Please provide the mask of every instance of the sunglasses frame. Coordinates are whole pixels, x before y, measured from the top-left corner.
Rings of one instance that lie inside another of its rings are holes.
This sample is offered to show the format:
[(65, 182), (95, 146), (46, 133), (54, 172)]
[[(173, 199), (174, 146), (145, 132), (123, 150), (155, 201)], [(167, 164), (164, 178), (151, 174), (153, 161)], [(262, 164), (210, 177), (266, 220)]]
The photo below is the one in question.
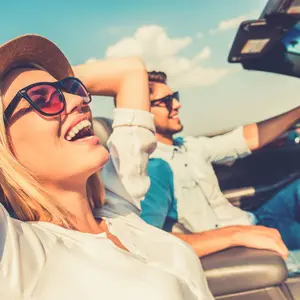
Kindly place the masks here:
[[(37, 111), (41, 114), (45, 116), (54, 116), (58, 115), (64, 111), (66, 106), (66, 100), (63, 91), (68, 93), (68, 92), (64, 90), (62, 83), (66, 80), (67, 80), (71, 79), (76, 81), (83, 87), (87, 94), (89, 98), (89, 101), (84, 103), (86, 104), (90, 103), (92, 99), (90, 94), (85, 86), (78, 78), (74, 77), (67, 77), (59, 81), (53, 82), (39, 82), (29, 85), (22, 89), (17, 92), (17, 93), (5, 110), (4, 113), (4, 119), (5, 125), (7, 125), (9, 119), (20, 102), (23, 98)], [(38, 106), (32, 101), (27, 92), (32, 88), (41, 85), (46, 85), (54, 87), (59, 93), (61, 97), (63, 105), (62, 109), (58, 112), (52, 113), (47, 113), (38, 108)]]
[(154, 100), (150, 102), (151, 107), (159, 107), (160, 102), (161, 103), (165, 103), (167, 108), (170, 113), (172, 109), (172, 107), (173, 99), (175, 98), (178, 102), (179, 100), (179, 92), (177, 91), (173, 93), (173, 94), (165, 96), (161, 98), (157, 99)]

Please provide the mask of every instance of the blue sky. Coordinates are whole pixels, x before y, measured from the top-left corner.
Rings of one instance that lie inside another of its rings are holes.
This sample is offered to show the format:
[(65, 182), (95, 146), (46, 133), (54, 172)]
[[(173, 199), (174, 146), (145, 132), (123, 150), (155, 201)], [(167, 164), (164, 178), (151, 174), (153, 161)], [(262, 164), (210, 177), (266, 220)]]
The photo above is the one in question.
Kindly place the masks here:
[[(161, 68), (170, 74), (170, 83), (173, 88), (180, 90), (182, 102), (181, 119), (185, 126), (183, 134), (200, 134), (230, 128), (234, 126), (264, 119), (299, 105), (298, 94), (300, 90), (299, 80), (279, 75), (245, 71), (238, 66), (227, 64), (227, 55), (236, 31), (236, 25), (244, 18), (258, 17), (267, 0), (187, 0), (142, 1), (134, 0), (111, 0), (61, 1), (55, 0), (44, 2), (34, 0), (18, 1), (6, 1), (0, 5), (3, 13), (0, 20), (0, 42), (2, 43), (20, 34), (35, 33), (43, 35), (57, 43), (73, 64), (85, 63), (88, 59), (102, 59), (108, 56), (121, 56), (129, 52), (140, 52), (149, 67)], [(95, 115), (112, 116), (112, 100), (105, 98), (95, 98), (92, 107)]]

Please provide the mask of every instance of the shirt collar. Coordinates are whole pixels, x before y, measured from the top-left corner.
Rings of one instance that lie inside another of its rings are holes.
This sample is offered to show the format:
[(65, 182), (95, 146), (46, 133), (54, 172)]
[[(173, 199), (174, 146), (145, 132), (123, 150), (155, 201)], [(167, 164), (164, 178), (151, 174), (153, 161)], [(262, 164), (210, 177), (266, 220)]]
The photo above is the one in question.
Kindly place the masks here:
[(184, 152), (185, 150), (184, 146), (183, 148), (184, 143), (184, 139), (180, 137), (175, 139), (174, 140), (173, 145), (169, 145), (159, 142), (157, 144), (157, 150), (163, 151), (167, 156), (168, 154), (169, 159), (171, 159), (173, 158), (175, 153), (178, 152)]

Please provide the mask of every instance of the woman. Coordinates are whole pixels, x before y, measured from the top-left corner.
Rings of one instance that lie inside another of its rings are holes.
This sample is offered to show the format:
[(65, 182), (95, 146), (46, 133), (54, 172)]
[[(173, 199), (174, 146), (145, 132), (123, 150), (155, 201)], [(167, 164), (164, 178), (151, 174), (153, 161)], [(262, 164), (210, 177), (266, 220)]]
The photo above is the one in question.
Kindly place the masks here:
[[(60, 50), (51, 42), (40, 36), (26, 35), (0, 46), (0, 70), (3, 119), (0, 120), (0, 152), (1, 184), (7, 203), (13, 210), (19, 220), (11, 218), (2, 205), (0, 211), (0, 299), (61, 299), (65, 300), (88, 299), (179, 299), (212, 299), (197, 257), (187, 245), (168, 234), (148, 225), (136, 216), (124, 212), (124, 216), (107, 216), (102, 208), (104, 197), (97, 171), (103, 168), (104, 174), (110, 177), (107, 197), (123, 197), (132, 203), (137, 203), (142, 199), (148, 187), (148, 179), (145, 174), (148, 156), (155, 148), (154, 128), (152, 116), (149, 111), (147, 74), (141, 62), (135, 58), (99, 62), (72, 68)], [(87, 89), (93, 94), (115, 96), (117, 101), (112, 135), (109, 144), (111, 156), (100, 144), (91, 127), (91, 116), (88, 105), (91, 99)]]

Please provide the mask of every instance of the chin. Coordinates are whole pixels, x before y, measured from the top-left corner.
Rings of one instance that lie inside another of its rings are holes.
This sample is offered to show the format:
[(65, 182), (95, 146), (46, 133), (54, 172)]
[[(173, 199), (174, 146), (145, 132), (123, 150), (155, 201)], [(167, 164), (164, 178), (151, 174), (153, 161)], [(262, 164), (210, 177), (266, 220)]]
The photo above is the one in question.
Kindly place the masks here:
[(93, 174), (99, 172), (105, 165), (108, 161), (110, 157), (109, 153), (106, 149), (106, 148), (102, 146), (98, 146), (97, 149), (94, 149), (85, 154), (84, 158), (83, 163), (80, 168), (81, 172), (80, 171), (77, 173), (81, 173), (81, 177), (84, 173), (84, 177), (89, 177)]
[(94, 171), (93, 173), (98, 171), (102, 169), (108, 161), (110, 157), (110, 155), (106, 148), (102, 146), (100, 146), (94, 154), (93, 152), (93, 156), (91, 159), (94, 164)]
[(181, 132), (183, 130), (183, 126), (184, 125), (180, 124), (179, 125), (173, 128), (172, 129), (173, 134), (175, 134)]

